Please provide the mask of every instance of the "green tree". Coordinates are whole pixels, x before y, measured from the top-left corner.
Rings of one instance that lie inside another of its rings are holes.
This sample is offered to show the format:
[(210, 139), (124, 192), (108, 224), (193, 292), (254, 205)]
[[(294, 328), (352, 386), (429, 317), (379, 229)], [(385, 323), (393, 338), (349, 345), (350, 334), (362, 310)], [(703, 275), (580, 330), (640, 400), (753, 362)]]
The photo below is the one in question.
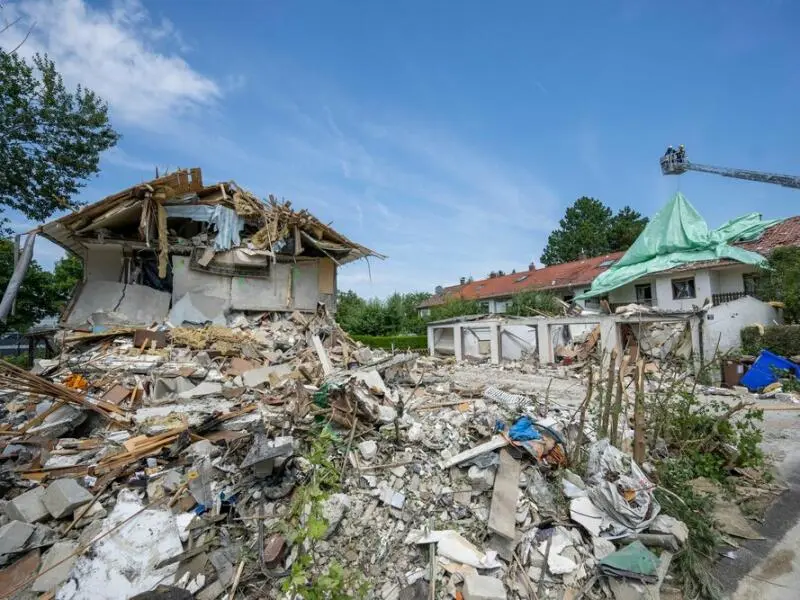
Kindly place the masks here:
[(559, 228), (551, 233), (541, 258), (542, 263), (548, 266), (627, 249), (639, 235), (648, 221), (646, 217), (626, 206), (615, 215), (611, 209), (598, 200), (590, 197), (581, 197), (571, 206), (567, 208), (565, 215), (559, 222)]
[(643, 216), (629, 206), (625, 206), (613, 217), (609, 234), (609, 252), (627, 250), (635, 241), (648, 223), (648, 218)]
[(784, 314), (785, 320), (790, 323), (800, 323), (800, 247), (790, 246), (774, 248), (769, 257), (767, 268), (763, 270), (760, 282), (759, 296), (766, 301), (781, 301), (785, 307)]
[(72, 254), (68, 254), (55, 263), (52, 279), (52, 287), (56, 304), (59, 311), (69, 301), (76, 285), (83, 280), (83, 265), (79, 258)]
[(0, 204), (19, 211), (31, 220), (40, 221), (47, 219), (57, 211), (77, 207), (75, 195), (84, 184), (84, 180), (98, 172), (99, 154), (117, 144), (120, 135), (109, 124), (107, 104), (92, 91), (79, 86), (73, 91), (67, 89), (53, 62), (47, 56), (35, 55), (31, 66), (14, 53), (7, 52), (0, 46), (0, 79), (2, 86), (0, 99)]
[(356, 335), (386, 336), (397, 335), (419, 334), (425, 332), (425, 322), (417, 315), (417, 305), (431, 295), (423, 292), (419, 292), (404, 294), (396, 293), (391, 295), (384, 302), (378, 299), (366, 300), (358, 296), (353, 290), (339, 293), (337, 300), (337, 321), (347, 332)]
[(521, 316), (554, 315), (562, 313), (563, 303), (550, 293), (539, 291), (531, 290), (521, 292), (513, 296), (511, 304), (506, 309), (506, 314)]
[(481, 307), (480, 303), (474, 300), (452, 299), (442, 305), (432, 307), (431, 312), (430, 320), (434, 321), (469, 315), (473, 315), (485, 313), (487, 311)]
[[(9, 316), (5, 323), (0, 322), (0, 334), (9, 331), (17, 331), (24, 332), (42, 319), (56, 313), (52, 283), (53, 279), (52, 274), (41, 269), (36, 261), (32, 260), (26, 274), (19, 292), (16, 298), (14, 314)], [(5, 289), (12, 275), (14, 266), (14, 252), (13, 243), (5, 239), (0, 239), (0, 291)]]

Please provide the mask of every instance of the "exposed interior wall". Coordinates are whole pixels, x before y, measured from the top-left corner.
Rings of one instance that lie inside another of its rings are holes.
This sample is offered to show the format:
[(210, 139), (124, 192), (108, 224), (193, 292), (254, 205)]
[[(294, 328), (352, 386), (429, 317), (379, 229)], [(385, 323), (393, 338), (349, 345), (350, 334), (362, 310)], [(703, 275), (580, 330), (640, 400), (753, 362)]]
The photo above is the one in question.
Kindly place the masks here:
[(102, 244), (87, 244), (87, 254), (84, 266), (84, 281), (90, 281), (97, 280), (118, 282), (120, 280), (123, 267), (123, 250), (121, 245)]
[(154, 323), (158, 323), (165, 319), (169, 311), (170, 301), (170, 294), (145, 286), (92, 279), (83, 284), (73, 302), (70, 311), (65, 317), (66, 323), (73, 326), (84, 325), (91, 318), (95, 325), (99, 325), (104, 319), (96, 313), (117, 313), (126, 317), (126, 323), (148, 326)]
[(740, 332), (742, 328), (749, 325), (758, 324), (764, 325), (779, 324), (783, 322), (781, 311), (764, 302), (751, 297), (746, 296), (735, 300), (712, 307), (707, 311), (703, 324), (703, 335), (704, 357), (708, 360), (712, 359), (718, 344), (720, 352), (725, 352), (739, 348), (741, 343)]
[(463, 350), (464, 356), (483, 357), (490, 355), (490, 327), (482, 325), (470, 325), (466, 324), (462, 326)]
[(609, 292), (609, 304), (628, 304), (636, 302), (635, 285), (634, 283), (630, 283)]
[(433, 337), (433, 344), (434, 352), (438, 354), (438, 353), (450, 355), (454, 354), (454, 343), (453, 326), (447, 326), (445, 327), (432, 327), (428, 328), (428, 335)]
[(262, 310), (314, 310), (319, 300), (326, 300), (319, 292), (319, 267), (316, 261), (300, 262), (296, 264), (278, 263), (271, 267), (270, 278), (258, 278), (231, 277), (192, 270), (189, 266), (189, 257), (173, 256), (173, 303), (189, 292), (199, 292), (211, 296), (230, 299), (232, 309), (257, 311)]
[(523, 325), (503, 324), (500, 330), (500, 344), (501, 350), (500, 355), (503, 360), (520, 360), (525, 354), (529, 355), (537, 351), (537, 335), (536, 326), (528, 325)]

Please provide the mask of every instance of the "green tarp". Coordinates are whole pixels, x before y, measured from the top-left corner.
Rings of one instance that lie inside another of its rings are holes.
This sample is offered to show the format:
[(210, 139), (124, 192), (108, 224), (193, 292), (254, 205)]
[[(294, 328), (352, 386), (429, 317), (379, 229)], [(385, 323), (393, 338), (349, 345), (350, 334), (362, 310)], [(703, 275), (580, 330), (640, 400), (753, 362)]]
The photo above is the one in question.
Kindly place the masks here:
[(600, 296), (645, 276), (685, 265), (689, 263), (723, 259), (729, 259), (752, 265), (762, 265), (766, 259), (760, 255), (729, 244), (734, 242), (756, 240), (765, 230), (781, 220), (763, 221), (759, 213), (751, 213), (730, 221), (711, 231), (702, 217), (679, 191), (653, 218), (622, 258), (594, 280), (590, 290), (576, 297), (578, 299)]

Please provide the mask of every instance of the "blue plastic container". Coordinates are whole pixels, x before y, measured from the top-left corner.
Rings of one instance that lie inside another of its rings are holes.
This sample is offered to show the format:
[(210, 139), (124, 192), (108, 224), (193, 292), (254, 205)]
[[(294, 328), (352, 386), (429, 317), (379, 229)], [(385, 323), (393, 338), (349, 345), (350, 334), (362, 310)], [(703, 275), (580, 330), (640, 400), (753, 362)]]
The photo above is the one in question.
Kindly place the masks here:
[(800, 378), (800, 366), (779, 355), (774, 354), (767, 350), (762, 350), (758, 357), (752, 366), (740, 380), (740, 384), (746, 386), (749, 390), (754, 391), (761, 389), (770, 384), (778, 380), (775, 370), (788, 370), (793, 372), (796, 377)]

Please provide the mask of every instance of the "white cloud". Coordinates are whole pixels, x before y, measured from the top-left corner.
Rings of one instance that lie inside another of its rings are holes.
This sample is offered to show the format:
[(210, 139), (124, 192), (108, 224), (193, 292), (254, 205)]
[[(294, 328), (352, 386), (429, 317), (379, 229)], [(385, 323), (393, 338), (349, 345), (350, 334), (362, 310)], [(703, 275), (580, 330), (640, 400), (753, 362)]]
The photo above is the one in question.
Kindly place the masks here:
[(108, 102), (114, 115), (129, 123), (145, 127), (156, 127), (160, 121), (213, 104), (221, 97), (222, 91), (217, 83), (194, 69), (168, 46), (186, 50), (186, 45), (171, 23), (166, 18), (155, 23), (138, 0), (116, 1), (109, 10), (95, 9), (82, 0), (30, 0), (7, 6), (9, 21), (20, 15), (23, 20), (3, 35), (10, 39), (22, 39), (32, 24), (31, 35), (18, 51), (21, 55), (30, 56), (37, 52), (48, 53), (66, 81), (72, 84), (80, 83), (96, 92)]

